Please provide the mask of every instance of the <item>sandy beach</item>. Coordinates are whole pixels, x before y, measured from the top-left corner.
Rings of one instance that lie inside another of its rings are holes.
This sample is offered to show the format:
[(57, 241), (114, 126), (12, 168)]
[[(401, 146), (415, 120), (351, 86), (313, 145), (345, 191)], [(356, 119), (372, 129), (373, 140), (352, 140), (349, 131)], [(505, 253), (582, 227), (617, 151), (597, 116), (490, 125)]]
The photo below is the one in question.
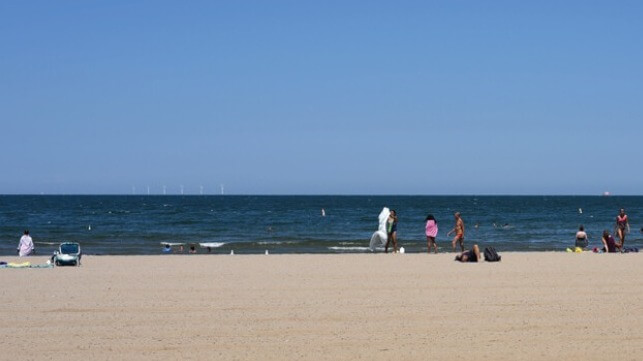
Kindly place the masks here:
[[(2, 360), (17, 359), (118, 359), (319, 360), (430, 360), (552, 360), (641, 360), (643, 353), (643, 257), (637, 254), (504, 253), (501, 263), (460, 264), (452, 261), (453, 254), (256, 255), (85, 256), (82, 267), (61, 267), (50, 269), (0, 269), (2, 303), (0, 337)], [(31, 263), (45, 263), (46, 256), (29, 257)], [(18, 261), (11, 257), (1, 257), (5, 261)]]

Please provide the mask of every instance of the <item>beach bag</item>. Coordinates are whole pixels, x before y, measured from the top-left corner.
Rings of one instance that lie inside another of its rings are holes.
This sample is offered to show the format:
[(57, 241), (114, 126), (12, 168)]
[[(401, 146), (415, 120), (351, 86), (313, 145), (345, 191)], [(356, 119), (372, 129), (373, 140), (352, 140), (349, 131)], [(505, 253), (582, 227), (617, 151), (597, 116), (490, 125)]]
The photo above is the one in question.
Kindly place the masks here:
[(487, 247), (484, 251), (484, 257), (486, 262), (497, 262), (501, 260), (501, 256), (496, 252), (495, 248), (491, 247)]

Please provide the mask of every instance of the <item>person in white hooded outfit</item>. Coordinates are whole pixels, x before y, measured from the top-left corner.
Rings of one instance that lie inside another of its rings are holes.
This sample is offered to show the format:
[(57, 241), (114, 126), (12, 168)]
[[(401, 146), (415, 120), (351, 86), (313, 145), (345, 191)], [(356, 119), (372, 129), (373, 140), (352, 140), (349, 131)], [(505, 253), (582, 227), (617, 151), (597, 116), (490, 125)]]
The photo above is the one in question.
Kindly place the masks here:
[(33, 253), (34, 251), (34, 244), (32, 239), (29, 234), (29, 230), (25, 230), (24, 233), (19, 242), (18, 249), (17, 248), (19, 257), (27, 256)]

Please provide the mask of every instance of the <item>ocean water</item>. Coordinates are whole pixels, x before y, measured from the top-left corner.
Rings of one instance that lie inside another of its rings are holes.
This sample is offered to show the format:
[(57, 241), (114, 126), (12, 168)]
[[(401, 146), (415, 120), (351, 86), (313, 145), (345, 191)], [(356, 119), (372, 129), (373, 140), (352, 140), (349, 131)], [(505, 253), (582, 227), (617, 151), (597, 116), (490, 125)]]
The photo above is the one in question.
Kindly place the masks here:
[[(561, 251), (572, 244), (578, 225), (583, 224), (590, 236), (590, 246), (599, 246), (602, 229), (613, 231), (615, 217), (622, 206), (628, 214), (632, 231), (626, 239), (626, 246), (642, 247), (643, 243), (643, 197), (638, 196), (380, 196), (63, 196), (0, 196), (0, 255), (13, 255), (23, 230), (29, 228), (39, 254), (50, 254), (62, 240), (79, 242), (85, 253), (107, 255), (160, 254), (162, 242), (215, 242), (220, 244), (211, 252), (217, 254), (234, 252), (238, 254), (263, 253), (267, 250), (271, 253), (367, 253), (370, 236), (378, 228), (378, 214), (384, 206), (395, 209), (399, 218), (398, 232), (399, 244), (409, 252), (427, 252), (424, 231), (424, 219), (429, 212), (436, 217), (439, 227), (437, 241), (441, 251), (451, 251), (450, 238), (445, 235), (453, 226), (453, 212), (460, 211), (466, 227), (465, 247), (477, 242), (482, 246), (493, 245), (500, 251)], [(199, 253), (206, 253), (205, 249), (197, 248)], [(327, 216), (321, 216), (322, 207)]]

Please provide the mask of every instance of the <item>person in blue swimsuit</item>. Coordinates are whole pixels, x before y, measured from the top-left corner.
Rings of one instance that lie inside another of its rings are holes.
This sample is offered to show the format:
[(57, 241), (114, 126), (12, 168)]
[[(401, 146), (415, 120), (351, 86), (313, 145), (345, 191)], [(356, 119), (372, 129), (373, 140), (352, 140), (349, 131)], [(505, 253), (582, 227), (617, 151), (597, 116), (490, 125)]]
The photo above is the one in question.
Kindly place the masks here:
[(388, 247), (392, 242), (393, 248), (393, 253), (398, 253), (397, 242), (397, 229), (398, 219), (395, 210), (391, 210), (389, 217), (387, 221), (387, 242), (385, 246), (385, 253), (388, 253)]

